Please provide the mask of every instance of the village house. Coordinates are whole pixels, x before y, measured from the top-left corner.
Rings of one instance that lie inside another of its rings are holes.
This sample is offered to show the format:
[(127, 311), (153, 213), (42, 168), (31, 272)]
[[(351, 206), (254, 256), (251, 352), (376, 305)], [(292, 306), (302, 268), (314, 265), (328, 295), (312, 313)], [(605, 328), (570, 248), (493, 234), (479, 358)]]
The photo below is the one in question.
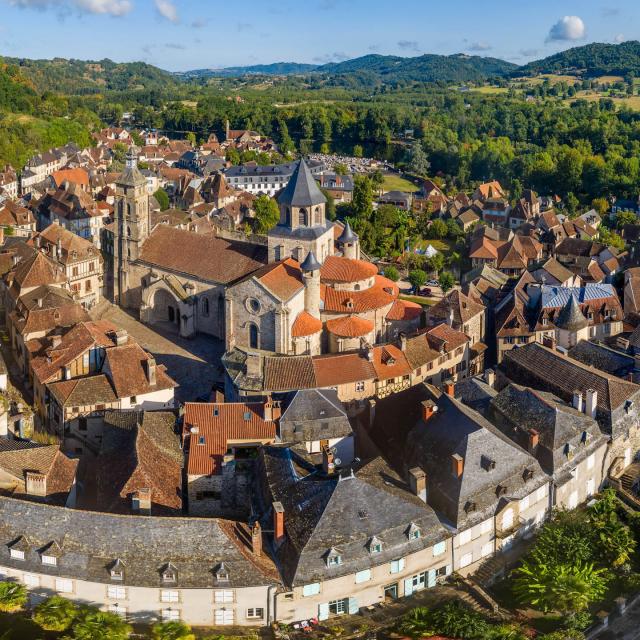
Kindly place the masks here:
[(16, 172), (11, 165), (5, 165), (3, 169), (0, 172), (0, 194), (4, 193), (11, 199), (16, 199), (18, 196), (18, 178)]
[[(273, 196), (287, 186), (299, 163), (276, 165), (256, 165), (246, 164), (227, 168), (224, 172), (225, 178), (230, 187), (246, 191), (255, 195), (263, 194)], [(310, 161), (308, 164), (309, 170), (313, 176), (319, 176), (325, 167), (319, 162)]]
[(432, 326), (444, 323), (467, 335), (473, 344), (485, 341), (486, 323), (486, 308), (480, 303), (475, 301), (455, 288), (434, 305), (427, 310), (427, 325)]
[(2, 241), (5, 233), (22, 237), (29, 238), (36, 232), (36, 221), (31, 211), (15, 202), (9, 200), (4, 203), (0, 202), (0, 228), (3, 232)]

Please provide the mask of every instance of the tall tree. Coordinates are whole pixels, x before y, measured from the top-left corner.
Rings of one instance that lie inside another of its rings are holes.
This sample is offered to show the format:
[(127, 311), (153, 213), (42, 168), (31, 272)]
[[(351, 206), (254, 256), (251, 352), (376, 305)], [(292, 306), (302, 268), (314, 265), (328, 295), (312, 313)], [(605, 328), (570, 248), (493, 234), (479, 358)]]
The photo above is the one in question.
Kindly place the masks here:
[(280, 214), (278, 206), (275, 200), (266, 195), (262, 195), (257, 197), (254, 203), (255, 217), (255, 231), (259, 234), (265, 234), (277, 224), (279, 220)]
[(67, 599), (60, 596), (52, 596), (37, 605), (34, 610), (33, 617), (34, 620), (43, 630), (60, 632), (65, 631), (71, 626), (78, 614), (78, 608), (74, 603)]
[(419, 176), (426, 176), (429, 170), (430, 165), (421, 142), (419, 140), (415, 140), (412, 145), (409, 157), (409, 166), (412, 172)]

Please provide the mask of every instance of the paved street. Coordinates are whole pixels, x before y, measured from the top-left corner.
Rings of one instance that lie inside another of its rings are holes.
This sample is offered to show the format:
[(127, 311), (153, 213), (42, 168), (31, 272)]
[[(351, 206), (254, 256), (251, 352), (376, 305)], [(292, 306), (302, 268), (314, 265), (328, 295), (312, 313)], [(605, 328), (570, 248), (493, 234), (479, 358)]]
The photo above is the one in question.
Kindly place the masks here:
[(224, 345), (219, 341), (203, 335), (193, 339), (183, 339), (176, 334), (158, 327), (150, 327), (143, 324), (125, 311), (109, 303), (102, 303), (91, 314), (94, 319), (110, 320), (119, 328), (124, 328), (144, 348), (153, 354), (159, 364), (164, 364), (167, 368), (167, 372), (180, 386), (176, 391), (176, 397), (179, 402), (194, 400), (202, 396), (208, 396), (214, 383), (223, 379), (220, 358), (224, 350)]

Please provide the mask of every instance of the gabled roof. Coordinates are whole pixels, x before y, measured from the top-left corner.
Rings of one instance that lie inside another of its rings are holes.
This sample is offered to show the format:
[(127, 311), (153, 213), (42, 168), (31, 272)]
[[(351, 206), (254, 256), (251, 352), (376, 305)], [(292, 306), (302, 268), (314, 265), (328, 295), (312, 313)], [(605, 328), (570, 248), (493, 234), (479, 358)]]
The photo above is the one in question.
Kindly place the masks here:
[(277, 198), (278, 203), (282, 205), (296, 207), (306, 207), (318, 205), (326, 203), (326, 198), (319, 188), (304, 159), (301, 159), (298, 164), (286, 187), (280, 193)]
[(471, 299), (459, 290), (454, 289), (435, 305), (429, 308), (428, 312), (429, 318), (447, 321), (453, 316), (453, 322), (457, 324), (463, 324), (485, 311), (485, 306)]

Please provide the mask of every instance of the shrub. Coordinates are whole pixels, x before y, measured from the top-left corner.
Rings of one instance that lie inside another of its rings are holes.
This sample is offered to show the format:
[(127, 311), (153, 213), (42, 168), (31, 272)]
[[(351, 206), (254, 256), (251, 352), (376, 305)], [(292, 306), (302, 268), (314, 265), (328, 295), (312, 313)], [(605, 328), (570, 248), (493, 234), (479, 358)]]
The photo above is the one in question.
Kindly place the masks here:
[(53, 596), (37, 605), (33, 614), (33, 619), (43, 630), (61, 632), (67, 630), (71, 625), (78, 614), (78, 608), (74, 603), (67, 599), (59, 596)]
[(394, 266), (388, 266), (384, 271), (384, 273), (385, 277), (394, 282), (396, 282), (399, 280), (400, 276), (398, 269)]
[(0, 582), (0, 611), (7, 612), (12, 612), (20, 610), (26, 603), (27, 599), (27, 590), (24, 585), (14, 582), (2, 581), (4, 582)]

